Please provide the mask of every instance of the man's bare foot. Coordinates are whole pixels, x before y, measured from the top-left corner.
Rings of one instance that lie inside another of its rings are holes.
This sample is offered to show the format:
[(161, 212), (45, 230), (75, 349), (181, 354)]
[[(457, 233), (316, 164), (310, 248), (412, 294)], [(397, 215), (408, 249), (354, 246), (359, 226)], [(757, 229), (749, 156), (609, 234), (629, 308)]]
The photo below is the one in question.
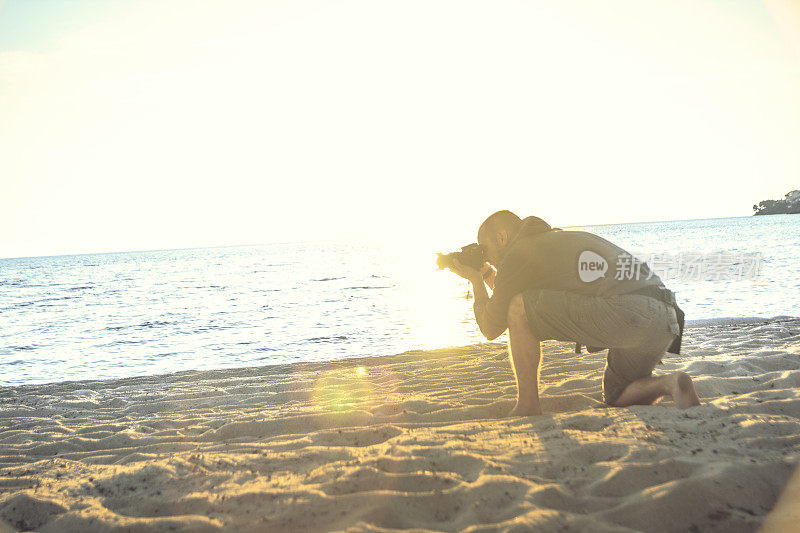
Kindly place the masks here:
[(672, 389), (672, 395), (675, 405), (681, 409), (685, 409), (689, 407), (700, 405), (700, 401), (693, 384), (691, 377), (687, 374), (683, 372), (677, 372), (674, 374), (675, 380)]
[(523, 404), (518, 401), (515, 407), (509, 412), (507, 416), (522, 416), (541, 415), (542, 413), (541, 407), (537, 405)]

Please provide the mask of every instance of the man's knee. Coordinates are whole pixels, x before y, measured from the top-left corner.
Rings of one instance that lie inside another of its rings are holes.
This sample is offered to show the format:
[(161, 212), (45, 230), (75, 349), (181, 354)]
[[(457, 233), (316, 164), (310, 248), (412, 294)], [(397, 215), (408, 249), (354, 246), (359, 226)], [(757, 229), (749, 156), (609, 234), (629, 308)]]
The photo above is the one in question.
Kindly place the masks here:
[(527, 326), (528, 324), (524, 301), (521, 294), (517, 294), (510, 300), (507, 317), (507, 322), (510, 328), (522, 326)]

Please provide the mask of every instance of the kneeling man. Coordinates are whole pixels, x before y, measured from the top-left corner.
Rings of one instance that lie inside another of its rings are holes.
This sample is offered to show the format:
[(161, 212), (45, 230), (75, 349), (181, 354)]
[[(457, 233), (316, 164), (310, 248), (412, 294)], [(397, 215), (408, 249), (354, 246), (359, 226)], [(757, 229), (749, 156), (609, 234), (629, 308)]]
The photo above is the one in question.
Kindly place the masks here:
[[(671, 396), (678, 407), (685, 408), (701, 404), (688, 374), (680, 372), (654, 377), (652, 371), (665, 352), (679, 353), (683, 327), (683, 313), (675, 302), (674, 295), (649, 268), (623, 249), (592, 233), (553, 228), (537, 217), (520, 218), (509, 211), (499, 211), (487, 218), (478, 230), (478, 244), (483, 246), (487, 261), (479, 271), (455, 261), (452, 270), (472, 283), (475, 297), (474, 310), (480, 331), (491, 341), (508, 329), (510, 356), (518, 387), (518, 401), (510, 415), (523, 416), (541, 414), (538, 388), (540, 356), (540, 341), (549, 339), (576, 342), (576, 352), (584, 344), (591, 351), (608, 350), (603, 382), (603, 399), (610, 406), (648, 405), (665, 396)], [(493, 291), (488, 297), (486, 285)]]

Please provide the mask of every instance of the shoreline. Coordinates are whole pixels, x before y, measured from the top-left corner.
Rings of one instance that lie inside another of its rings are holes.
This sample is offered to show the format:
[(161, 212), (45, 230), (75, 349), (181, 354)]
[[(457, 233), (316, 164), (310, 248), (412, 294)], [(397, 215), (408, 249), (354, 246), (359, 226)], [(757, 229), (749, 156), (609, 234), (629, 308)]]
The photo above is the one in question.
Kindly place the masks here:
[[(191, 374), (207, 372), (229, 371), (233, 372), (247, 369), (279, 367), (317, 363), (325, 364), (358, 360), (369, 360), (384, 357), (402, 356), (406, 354), (456, 349), (479, 348), (483, 346), (494, 346), (503, 347), (507, 345), (505, 341), (487, 341), (472, 344), (426, 349), (410, 350), (394, 354), (387, 354), (371, 356), (359, 356), (315, 361), (277, 362), (273, 364), (267, 364), (248, 366), (236, 366), (196, 370), (192, 369), (154, 374), (148, 374), (111, 378), (68, 380), (39, 383), (25, 383), (10, 385), (0, 384), (0, 396), (5, 389), (74, 384), (85, 384), (146, 378), (165, 378), (175, 375)], [(716, 327), (734, 327), (772, 323), (800, 321), (800, 317), (789, 315), (778, 315), (771, 317), (727, 317), (687, 320), (684, 327), (684, 331), (695, 328)], [(561, 342), (551, 340), (542, 342), (552, 343)]]
[(682, 411), (666, 403), (615, 410), (601, 403), (602, 354), (574, 354), (571, 342), (543, 341), (541, 417), (506, 418), (516, 391), (504, 343), (492, 343), (373, 357), (200, 371), (95, 381), (89, 380), (0, 388), (0, 519), (13, 530), (68, 531), (159, 530), (198, 531), (376, 530), (411, 528), (441, 531), (520, 528), (668, 531), (672, 530), (755, 531), (775, 506), (800, 457), (800, 318), (782, 317), (687, 323), (680, 357), (669, 353), (656, 373), (683, 370), (693, 376), (704, 405)]

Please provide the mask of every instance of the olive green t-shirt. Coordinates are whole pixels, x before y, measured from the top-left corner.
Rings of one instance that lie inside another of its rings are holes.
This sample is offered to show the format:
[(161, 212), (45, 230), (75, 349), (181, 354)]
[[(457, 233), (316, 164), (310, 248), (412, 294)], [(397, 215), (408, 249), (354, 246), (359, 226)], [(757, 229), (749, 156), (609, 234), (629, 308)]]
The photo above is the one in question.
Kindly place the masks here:
[(490, 340), (497, 338), (507, 329), (507, 314), (511, 297), (528, 289), (548, 289), (568, 291), (586, 295), (609, 296), (629, 293), (650, 285), (664, 286), (661, 279), (650, 270), (648, 266), (618, 246), (599, 236), (585, 231), (571, 231), (553, 228), (537, 217), (527, 217), (509, 241), (506, 252), (497, 270), (493, 293), (482, 310), (475, 307), (476, 320), (482, 333)]

